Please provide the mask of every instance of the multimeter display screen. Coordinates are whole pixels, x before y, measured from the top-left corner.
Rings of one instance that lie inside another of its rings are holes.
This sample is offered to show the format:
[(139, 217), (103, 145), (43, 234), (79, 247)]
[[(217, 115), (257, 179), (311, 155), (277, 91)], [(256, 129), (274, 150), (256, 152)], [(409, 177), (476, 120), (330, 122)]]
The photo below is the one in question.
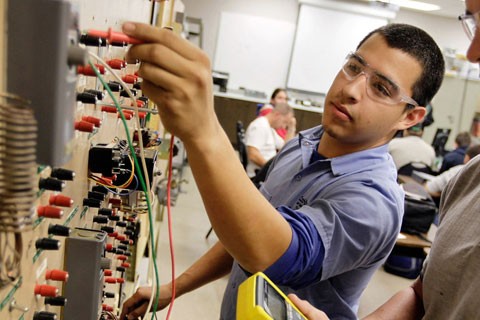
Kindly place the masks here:
[(282, 296), (277, 293), (275, 289), (269, 286), (267, 282), (263, 282), (265, 283), (264, 300), (265, 303), (264, 308), (270, 315), (274, 319), (287, 319), (286, 305), (284, 300)]

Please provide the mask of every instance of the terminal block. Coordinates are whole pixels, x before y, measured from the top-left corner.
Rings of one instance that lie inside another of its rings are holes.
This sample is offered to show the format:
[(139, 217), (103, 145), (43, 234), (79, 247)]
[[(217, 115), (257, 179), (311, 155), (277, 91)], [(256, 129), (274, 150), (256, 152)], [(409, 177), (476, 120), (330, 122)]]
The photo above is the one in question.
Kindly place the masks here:
[(107, 234), (103, 231), (86, 229), (79, 228), (75, 228), (65, 242), (65, 254), (64, 269), (68, 272), (69, 276), (64, 288), (64, 296), (68, 301), (63, 310), (63, 319), (74, 320), (99, 319), (101, 315), (102, 309), (103, 287), (104, 277), (102, 265), (103, 253), (107, 238)]

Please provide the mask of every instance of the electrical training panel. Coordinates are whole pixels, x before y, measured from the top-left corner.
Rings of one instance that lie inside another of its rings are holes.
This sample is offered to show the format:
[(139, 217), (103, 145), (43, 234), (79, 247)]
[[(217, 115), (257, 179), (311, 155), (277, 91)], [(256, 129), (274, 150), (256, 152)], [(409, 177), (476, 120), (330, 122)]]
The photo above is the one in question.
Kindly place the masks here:
[[(145, 278), (144, 257), (151, 239), (150, 234), (157, 236), (159, 218), (157, 214), (165, 204), (168, 150), (170, 136), (163, 131), (154, 103), (142, 94), (141, 79), (136, 74), (139, 64), (127, 64), (124, 57), (130, 43), (114, 39), (109, 29), (120, 32), (122, 23), (129, 20), (171, 27), (178, 33), (181, 29), (184, 8), (181, 1), (121, 0), (7, 0), (6, 7), (1, 6), (6, 40), (5, 59), (1, 63), (6, 85), (0, 92), (0, 320), (78, 320), (117, 319), (123, 300), (132, 294), (140, 275)], [(134, 96), (134, 102), (114, 74), (127, 84)], [(123, 111), (123, 117), (108, 92), (107, 87)], [(91, 53), (103, 59), (111, 70), (99, 62)], [(151, 191), (148, 202), (144, 191), (148, 187)], [(100, 80), (91, 64), (97, 69), (104, 81)], [(175, 151), (181, 149), (177, 139)], [(134, 103), (138, 108), (138, 119), (135, 112)]]

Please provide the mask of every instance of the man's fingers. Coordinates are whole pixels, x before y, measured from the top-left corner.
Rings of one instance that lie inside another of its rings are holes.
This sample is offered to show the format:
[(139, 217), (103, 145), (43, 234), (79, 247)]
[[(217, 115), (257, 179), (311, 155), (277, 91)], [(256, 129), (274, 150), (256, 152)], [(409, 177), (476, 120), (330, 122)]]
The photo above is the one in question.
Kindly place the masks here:
[(122, 31), (129, 36), (145, 42), (157, 43), (161, 43), (175, 52), (182, 55), (189, 60), (194, 60), (196, 57), (194, 53), (198, 50), (191, 50), (197, 47), (184, 39), (183, 39), (170, 30), (166, 29), (161, 29), (157, 27), (146, 24), (133, 22), (127, 22), (122, 25)]
[(188, 65), (190, 61), (182, 57), (164, 45), (157, 43), (149, 43), (147, 44), (143, 44), (132, 46), (129, 50), (126, 56), (126, 61), (141, 61), (142, 63), (147, 62), (155, 65), (168, 72), (178, 76), (185, 74), (188, 70)]

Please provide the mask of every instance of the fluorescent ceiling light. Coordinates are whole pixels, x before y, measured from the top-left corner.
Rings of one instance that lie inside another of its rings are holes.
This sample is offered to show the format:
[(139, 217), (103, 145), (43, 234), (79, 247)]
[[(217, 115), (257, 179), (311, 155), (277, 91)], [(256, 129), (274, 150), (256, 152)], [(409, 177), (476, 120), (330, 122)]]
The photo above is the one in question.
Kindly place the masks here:
[(441, 7), (440, 6), (429, 3), (417, 1), (409, 0), (371, 0), (369, 1), (374, 1), (381, 2), (394, 5), (401, 7), (417, 10), (424, 11), (433, 11), (441, 9)]

